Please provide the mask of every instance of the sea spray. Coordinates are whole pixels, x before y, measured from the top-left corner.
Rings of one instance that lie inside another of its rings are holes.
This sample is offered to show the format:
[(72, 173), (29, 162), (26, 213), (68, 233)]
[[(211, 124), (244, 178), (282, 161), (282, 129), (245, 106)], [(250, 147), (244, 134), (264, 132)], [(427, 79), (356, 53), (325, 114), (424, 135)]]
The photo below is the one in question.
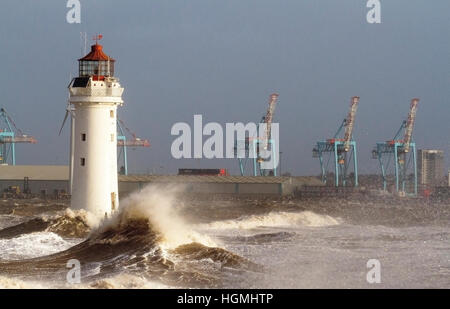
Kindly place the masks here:
[(83, 238), (89, 234), (90, 230), (90, 215), (87, 211), (83, 210), (78, 210), (74, 211), (70, 209), (66, 209), (63, 215), (52, 220), (49, 220), (49, 224), (46, 231), (55, 233), (61, 236), (66, 237), (70, 237)]
[[(207, 236), (199, 233), (180, 214), (179, 209), (185, 206), (181, 202), (184, 187), (170, 185), (160, 186), (150, 185), (122, 200), (118, 211), (110, 218), (102, 220), (96, 228), (91, 229), (87, 239), (69, 248), (61, 248), (50, 255), (30, 259), (16, 260), (0, 260), (1, 275), (6, 275), (10, 278), (18, 276), (31, 279), (38, 277), (43, 282), (64, 284), (66, 278), (67, 260), (76, 259), (82, 263), (81, 275), (82, 288), (107, 288), (135, 286), (144, 286), (145, 280), (171, 286), (184, 287), (220, 287), (223, 279), (235, 270), (246, 271), (260, 271), (259, 266), (244, 258), (217, 246), (216, 242)], [(68, 211), (58, 216), (65, 219), (54, 222), (50, 219), (36, 218), (42, 221), (39, 227), (44, 235), (49, 234), (48, 226), (56, 230), (77, 218), (82, 222), (87, 218), (85, 213)], [(29, 230), (27, 225), (8, 232), (17, 232)], [(134, 277), (116, 277), (124, 272)], [(13, 281), (4, 285), (15, 284)], [(133, 276), (141, 276), (141, 280)], [(58, 247), (52, 243), (52, 248)], [(37, 229), (33, 225), (31, 230)], [(34, 235), (28, 233), (23, 236)], [(54, 237), (60, 237), (53, 233)]]
[(81, 219), (85, 224), (91, 228), (95, 228), (99, 226), (100, 225), (102, 221), (98, 219), (98, 217), (93, 215), (92, 213), (83, 209), (77, 210), (73, 210), (69, 208), (67, 208), (66, 210), (65, 208), (64, 216), (70, 219)]
[(217, 243), (207, 236), (201, 234), (193, 230), (192, 226), (187, 223), (180, 215), (176, 206), (179, 201), (175, 198), (184, 191), (184, 187), (180, 185), (168, 185), (164, 186), (156, 185), (149, 185), (143, 189), (132, 194), (123, 200), (120, 205), (120, 212), (110, 219), (104, 222), (100, 229), (103, 230), (112, 226), (119, 226), (131, 220), (136, 220), (143, 219), (147, 220), (152, 230), (160, 235), (160, 248), (170, 250), (182, 245), (194, 242), (207, 246), (217, 246)]

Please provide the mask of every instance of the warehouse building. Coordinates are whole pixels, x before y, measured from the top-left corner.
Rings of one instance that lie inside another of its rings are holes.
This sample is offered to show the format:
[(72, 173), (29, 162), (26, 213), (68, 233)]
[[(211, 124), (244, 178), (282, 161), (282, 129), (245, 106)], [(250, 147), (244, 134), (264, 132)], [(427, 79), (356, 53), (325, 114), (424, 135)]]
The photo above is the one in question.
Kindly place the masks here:
[(317, 177), (279, 177), (267, 176), (263, 177), (247, 176), (196, 176), (174, 175), (159, 176), (157, 175), (119, 175), (119, 194), (123, 196), (140, 189), (149, 184), (177, 184), (182, 186), (185, 193), (190, 194), (239, 195), (278, 196), (291, 195), (295, 190), (303, 188), (305, 186), (323, 186), (323, 184)]
[[(292, 194), (296, 190), (308, 186), (319, 186), (323, 185), (316, 177), (265, 177), (243, 176), (198, 176), (176, 175), (119, 175), (119, 196), (123, 198), (133, 192), (143, 188), (149, 184), (157, 184), (162, 185), (173, 184), (182, 185), (187, 194), (243, 195), (274, 196), (280, 196)], [(21, 192), (29, 192), (35, 194), (52, 194), (69, 192), (69, 166), (42, 165), (22, 165), (20, 166), (0, 165), (0, 192), (3, 192), (12, 186), (16, 186), (20, 187)]]
[(60, 192), (69, 192), (69, 170), (68, 166), (58, 165), (18, 165), (14, 166), (10, 165), (0, 165), (0, 192), (4, 192), (11, 187), (19, 187), (21, 192), (26, 192), (38, 194), (44, 193), (49, 194), (53, 194), (55, 191)]

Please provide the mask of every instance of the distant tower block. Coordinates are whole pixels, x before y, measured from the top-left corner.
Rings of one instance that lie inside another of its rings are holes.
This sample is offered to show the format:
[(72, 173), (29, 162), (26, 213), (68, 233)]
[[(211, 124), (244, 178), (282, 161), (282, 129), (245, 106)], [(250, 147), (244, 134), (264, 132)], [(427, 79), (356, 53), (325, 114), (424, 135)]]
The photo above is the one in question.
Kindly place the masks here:
[(69, 101), (73, 109), (74, 130), (72, 134), (73, 141), (72, 166), (73, 173), (71, 207), (73, 209), (84, 209), (100, 218), (108, 216), (118, 209), (117, 146), (117, 107), (123, 105), (122, 94), (124, 90), (120, 84), (118, 78), (114, 77), (114, 66), (115, 60), (105, 54), (97, 41), (103, 37), (99, 35), (94, 38), (96, 42), (91, 48), (91, 52), (79, 60), (79, 77), (73, 79), (69, 86), (70, 96)]

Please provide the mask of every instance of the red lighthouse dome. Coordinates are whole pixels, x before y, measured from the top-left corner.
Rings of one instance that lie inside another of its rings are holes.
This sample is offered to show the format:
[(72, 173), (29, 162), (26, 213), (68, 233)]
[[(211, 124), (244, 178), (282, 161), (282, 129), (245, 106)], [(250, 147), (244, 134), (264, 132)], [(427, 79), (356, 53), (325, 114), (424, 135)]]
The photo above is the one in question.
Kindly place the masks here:
[(79, 77), (88, 77), (92, 76), (94, 79), (98, 79), (103, 80), (105, 76), (109, 77), (114, 75), (114, 66), (115, 60), (107, 55), (103, 51), (103, 45), (98, 44), (97, 40), (102, 38), (98, 35), (96, 38), (96, 44), (92, 45), (90, 53), (78, 60), (79, 62)]

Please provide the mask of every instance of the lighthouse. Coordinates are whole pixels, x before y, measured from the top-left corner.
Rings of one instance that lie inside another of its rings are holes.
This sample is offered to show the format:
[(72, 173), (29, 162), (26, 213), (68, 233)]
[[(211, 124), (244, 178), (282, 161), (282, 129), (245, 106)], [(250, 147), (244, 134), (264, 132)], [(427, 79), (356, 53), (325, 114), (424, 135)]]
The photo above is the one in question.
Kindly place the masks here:
[(115, 60), (104, 53), (103, 48), (98, 42), (103, 36), (95, 36), (95, 43), (88, 54), (79, 60), (79, 76), (73, 79), (69, 85), (69, 101), (73, 124), (71, 138), (71, 208), (75, 210), (84, 209), (99, 219), (110, 216), (118, 207), (117, 144), (117, 107), (123, 105), (122, 94), (124, 89), (120, 84), (118, 78), (114, 76), (114, 70)]

